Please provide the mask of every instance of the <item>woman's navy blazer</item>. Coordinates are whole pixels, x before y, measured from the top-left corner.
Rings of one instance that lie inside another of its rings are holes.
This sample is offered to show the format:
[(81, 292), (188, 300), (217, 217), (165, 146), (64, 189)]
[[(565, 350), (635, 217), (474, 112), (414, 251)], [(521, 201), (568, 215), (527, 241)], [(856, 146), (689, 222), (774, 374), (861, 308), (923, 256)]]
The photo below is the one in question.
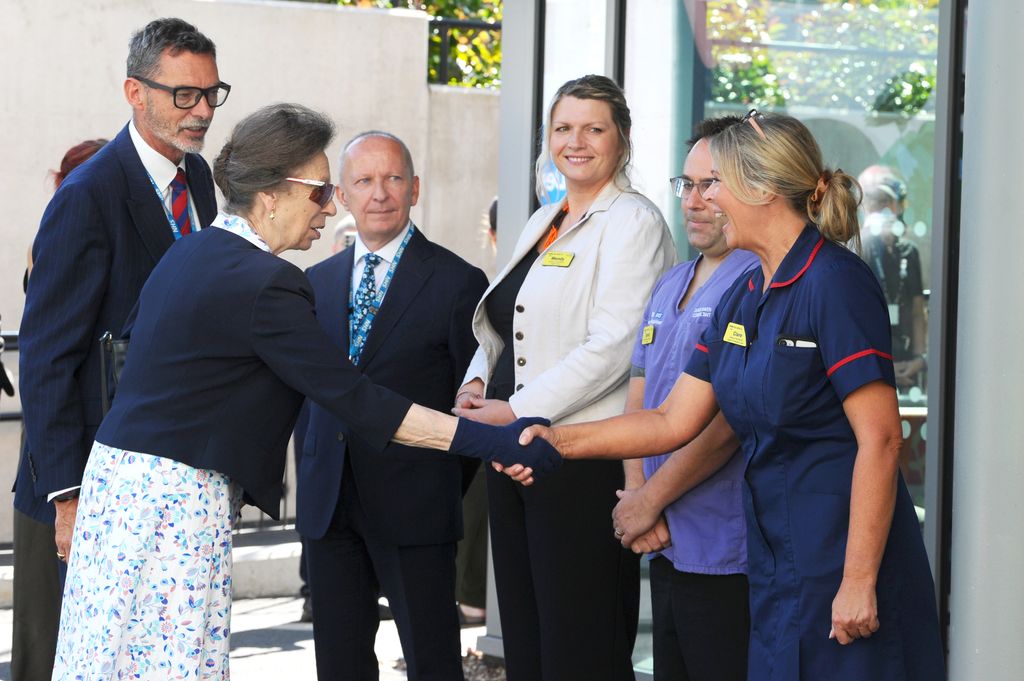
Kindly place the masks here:
[(411, 406), (411, 401), (374, 384), (362, 375), (327, 337), (314, 316), (314, 293), (303, 271), (290, 263), (260, 249), (237, 235), (215, 227), (182, 238), (169, 249), (143, 288), (136, 317), (130, 327), (131, 345), (113, 404), (95, 438), (108, 446), (156, 455), (225, 474), (245, 490), (247, 500), (277, 519), (282, 492), (286, 449), (304, 394), (338, 415), (376, 449), (384, 449)]

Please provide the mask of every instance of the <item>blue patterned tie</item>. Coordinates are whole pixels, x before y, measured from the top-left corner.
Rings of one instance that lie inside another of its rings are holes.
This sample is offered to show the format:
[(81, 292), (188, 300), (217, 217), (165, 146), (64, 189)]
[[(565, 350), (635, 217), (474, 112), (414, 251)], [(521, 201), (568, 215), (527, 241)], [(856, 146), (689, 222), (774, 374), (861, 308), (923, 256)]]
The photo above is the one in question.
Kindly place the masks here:
[(365, 319), (374, 305), (377, 292), (375, 277), (375, 268), (383, 260), (378, 254), (368, 253), (364, 258), (364, 270), (353, 300), (354, 304), (353, 311), (352, 328), (356, 330), (360, 329)]

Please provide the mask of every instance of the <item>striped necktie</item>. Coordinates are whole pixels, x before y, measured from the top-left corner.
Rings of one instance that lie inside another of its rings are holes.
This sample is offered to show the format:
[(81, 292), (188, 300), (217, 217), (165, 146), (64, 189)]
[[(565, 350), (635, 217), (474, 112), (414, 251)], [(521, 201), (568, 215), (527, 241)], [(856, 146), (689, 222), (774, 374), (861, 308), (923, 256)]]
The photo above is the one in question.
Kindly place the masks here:
[(171, 212), (174, 219), (182, 236), (189, 234), (191, 231), (191, 227), (189, 206), (187, 186), (185, 174), (183, 169), (179, 167), (175, 176), (171, 183)]

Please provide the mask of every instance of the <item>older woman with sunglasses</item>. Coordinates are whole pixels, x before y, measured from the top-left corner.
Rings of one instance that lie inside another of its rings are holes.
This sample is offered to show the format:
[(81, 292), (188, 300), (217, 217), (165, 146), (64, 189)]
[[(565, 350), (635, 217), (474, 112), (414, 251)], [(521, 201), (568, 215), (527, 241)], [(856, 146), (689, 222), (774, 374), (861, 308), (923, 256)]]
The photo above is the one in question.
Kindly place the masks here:
[[(314, 316), (312, 287), (299, 268), (275, 256), (287, 249), (307, 249), (335, 210), (326, 147), (334, 133), (329, 119), (296, 104), (278, 104), (261, 109), (239, 123), (214, 164), (214, 177), (227, 203), (210, 228), (182, 239), (169, 249), (144, 286), (131, 330), (131, 347), (112, 408), (100, 427), (85, 471), (69, 564), (53, 678), (227, 678), (231, 596), (231, 529), (240, 504), (247, 501), (278, 517), (286, 446), (304, 394), (341, 418), (371, 446), (381, 450), (391, 440), (491, 460), (501, 438), (514, 442), (516, 427), (500, 429), (464, 422), (415, 404), (368, 381), (325, 334)], [(558, 456), (547, 444), (533, 464), (557, 466)]]
[[(819, 147), (806, 127), (793, 117), (752, 113), (711, 140), (713, 184), (704, 195), (728, 218), (723, 228), (729, 246), (758, 254), (761, 265), (745, 273), (722, 298), (709, 327), (669, 397), (657, 408), (595, 423), (532, 429), (521, 441), (541, 433), (567, 458), (632, 458), (675, 449), (696, 437), (721, 410), (740, 440), (746, 463), (744, 493), (747, 518), (751, 628), (749, 680), (931, 681), (945, 677), (932, 578), (912, 502), (897, 467), (901, 438), (886, 303), (871, 270), (844, 245), (857, 235), (858, 187), (851, 176), (823, 166)], [(627, 543), (642, 529), (619, 512), (615, 520)]]

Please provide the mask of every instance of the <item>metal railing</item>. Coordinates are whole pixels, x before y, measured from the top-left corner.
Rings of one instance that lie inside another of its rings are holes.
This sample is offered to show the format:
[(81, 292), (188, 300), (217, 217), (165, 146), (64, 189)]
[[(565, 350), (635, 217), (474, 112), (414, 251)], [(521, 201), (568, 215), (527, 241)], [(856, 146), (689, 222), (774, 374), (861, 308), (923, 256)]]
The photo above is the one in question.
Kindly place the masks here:
[[(3, 333), (0, 337), (0, 361), (2, 361), (6, 353), (17, 352), (19, 347), (18, 335), (15, 331), (14, 333)], [(6, 410), (0, 409), (0, 422), (9, 421), (22, 421), (22, 413), (20, 409), (16, 410)], [(11, 399), (4, 394), (0, 394), (0, 404)], [(6, 355), (9, 359), (9, 354)]]
[(498, 22), (489, 22), (473, 19), (457, 19), (441, 17), (434, 17), (431, 22), (432, 33), (437, 33), (440, 37), (440, 57), (437, 72), (437, 84), (449, 84), (452, 30), (457, 29), (486, 31), (500, 33), (502, 24)]

